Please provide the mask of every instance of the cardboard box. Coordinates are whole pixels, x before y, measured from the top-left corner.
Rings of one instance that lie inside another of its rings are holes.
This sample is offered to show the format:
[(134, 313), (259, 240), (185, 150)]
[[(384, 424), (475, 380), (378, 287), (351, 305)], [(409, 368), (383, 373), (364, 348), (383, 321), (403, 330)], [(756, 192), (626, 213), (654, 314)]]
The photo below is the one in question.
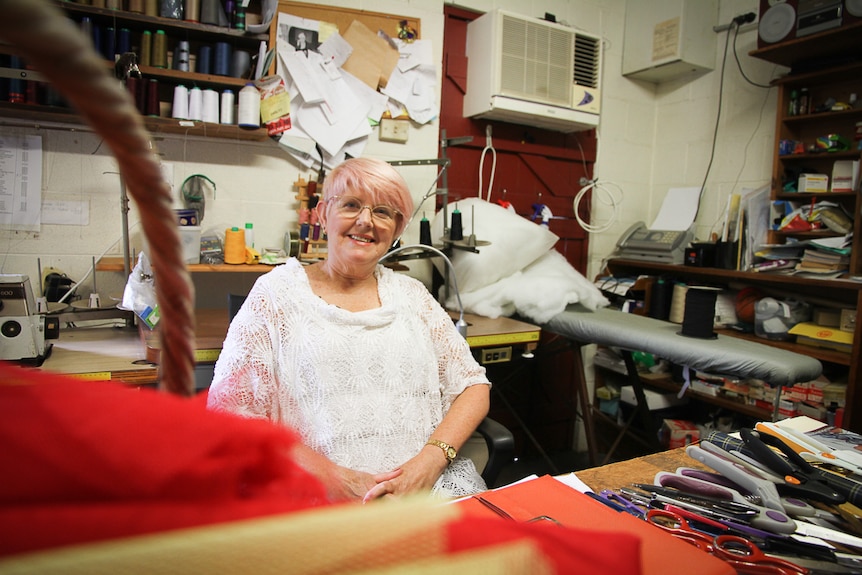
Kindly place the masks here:
[(682, 420), (676, 420), (664, 419), (659, 433), (662, 444), (668, 449), (683, 447), (700, 440), (700, 432), (697, 426), (693, 422)]
[(839, 330), (846, 332), (855, 332), (856, 314), (856, 309), (842, 309), (840, 315), (839, 326), (838, 324)]
[(801, 322), (790, 328), (789, 333), (797, 336), (796, 342), (801, 344), (827, 348), (848, 353), (852, 350), (853, 334), (836, 329), (818, 325), (812, 322)]
[(829, 189), (829, 176), (822, 174), (800, 174), (798, 181), (798, 192), (803, 193), (826, 193)]
[[(644, 389), (648, 407), (650, 411), (664, 409), (678, 405), (682, 405), (687, 403), (687, 398), (678, 398), (674, 392), (660, 392), (648, 389)], [(634, 393), (633, 387), (629, 385), (621, 388), (620, 393), (620, 400), (629, 405), (636, 406), (637, 402)]]
[(840, 322), (841, 310), (828, 308), (818, 308), (813, 311), (812, 320), (816, 324), (827, 327), (840, 327)]

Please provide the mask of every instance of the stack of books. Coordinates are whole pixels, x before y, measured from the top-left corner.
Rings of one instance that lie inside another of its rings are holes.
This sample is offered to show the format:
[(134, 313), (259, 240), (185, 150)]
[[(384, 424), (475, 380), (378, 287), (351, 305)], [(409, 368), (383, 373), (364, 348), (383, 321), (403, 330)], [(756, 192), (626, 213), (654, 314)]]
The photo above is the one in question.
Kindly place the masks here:
[(808, 273), (818, 275), (829, 275), (836, 276), (848, 271), (852, 240), (852, 233), (842, 236), (811, 240), (806, 248), (800, 261), (795, 268), (796, 272)]
[(796, 266), (797, 271), (813, 273), (824, 273), (843, 272), (848, 270), (849, 266), (849, 255), (839, 253), (826, 250), (818, 249), (812, 244), (803, 254), (802, 258)]

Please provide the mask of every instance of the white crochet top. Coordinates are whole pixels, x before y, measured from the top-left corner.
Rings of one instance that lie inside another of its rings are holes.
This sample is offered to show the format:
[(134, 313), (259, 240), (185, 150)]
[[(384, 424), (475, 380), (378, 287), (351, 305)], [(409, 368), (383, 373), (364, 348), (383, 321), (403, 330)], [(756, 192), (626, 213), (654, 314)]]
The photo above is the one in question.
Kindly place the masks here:
[[(373, 474), (393, 470), (421, 451), (454, 400), (468, 385), (489, 384), (484, 368), (475, 361), (465, 340), (459, 335), (448, 313), (438, 304), (420, 281), (380, 266), (375, 270), (381, 307), (353, 313), (327, 303), (313, 293), (302, 265), (292, 258), (287, 263), (258, 278), (241, 310), (233, 319), (216, 366), (207, 404), (212, 409), (233, 412), (243, 416), (269, 419), (296, 430), (307, 445), (341, 466)], [(461, 496), (486, 489), (471, 460), (459, 456), (443, 473), (432, 491), (443, 496)]]

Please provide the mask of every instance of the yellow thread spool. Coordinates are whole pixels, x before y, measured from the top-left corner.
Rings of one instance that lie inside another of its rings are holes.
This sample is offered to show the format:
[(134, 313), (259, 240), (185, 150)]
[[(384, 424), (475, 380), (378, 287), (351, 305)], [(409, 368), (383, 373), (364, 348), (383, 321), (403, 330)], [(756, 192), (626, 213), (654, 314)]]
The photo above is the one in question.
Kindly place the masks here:
[(246, 261), (246, 255), (245, 232), (236, 227), (225, 230), (224, 253), (224, 262), (227, 264), (244, 264)]

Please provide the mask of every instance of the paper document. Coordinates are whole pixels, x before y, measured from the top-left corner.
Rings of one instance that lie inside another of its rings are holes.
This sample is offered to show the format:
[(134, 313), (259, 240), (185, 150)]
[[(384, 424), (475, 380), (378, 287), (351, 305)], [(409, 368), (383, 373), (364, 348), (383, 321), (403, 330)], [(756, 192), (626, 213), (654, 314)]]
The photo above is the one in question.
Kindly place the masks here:
[(655, 230), (678, 231), (684, 231), (689, 229), (693, 223), (697, 214), (700, 194), (700, 188), (694, 187), (669, 189), (664, 199), (659, 213), (649, 228)]

